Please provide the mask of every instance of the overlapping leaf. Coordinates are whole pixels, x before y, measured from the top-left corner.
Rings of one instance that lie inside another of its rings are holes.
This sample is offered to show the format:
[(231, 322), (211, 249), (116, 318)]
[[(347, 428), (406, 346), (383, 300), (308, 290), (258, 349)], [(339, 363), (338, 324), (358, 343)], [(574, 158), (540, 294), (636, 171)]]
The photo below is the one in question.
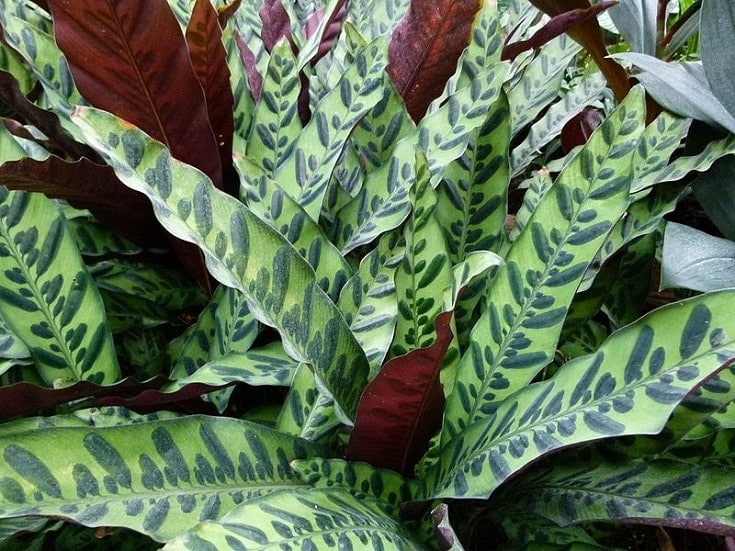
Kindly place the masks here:
[[(348, 419), (353, 416), (368, 373), (368, 364), (362, 351), (335, 305), (319, 287), (313, 272), (306, 262), (283, 237), (254, 215), (238, 201), (217, 191), (202, 173), (173, 159), (163, 146), (111, 115), (89, 108), (78, 110), (75, 119), (91, 144), (111, 163), (124, 183), (148, 196), (160, 221), (175, 235), (198, 244), (204, 252), (212, 275), (224, 283), (237, 288), (246, 294), (249, 306), (256, 318), (279, 329), (290, 354), (313, 365), (320, 383), (333, 397)], [(265, 256), (262, 251), (271, 251), (271, 255)]]
[(487, 497), (503, 482), (529, 463), (554, 450), (583, 442), (616, 436), (657, 433), (663, 429), (671, 412), (692, 390), (735, 361), (735, 323), (730, 312), (734, 291), (723, 291), (705, 295), (662, 308), (613, 334), (595, 353), (569, 361), (550, 379), (526, 387), (506, 398), (491, 417), (471, 424), (444, 447), (442, 462), (438, 466), (428, 492), (433, 497)]
[(732, 469), (719, 466), (698, 465), (670, 460), (658, 459), (653, 461), (637, 460), (620, 463), (609, 462), (559, 463), (548, 469), (542, 469), (515, 484), (506, 496), (515, 506), (535, 513), (563, 526), (599, 520), (644, 523), (730, 536), (735, 535), (735, 523), (732, 518), (735, 502), (733, 498)]
[[(0, 517), (9, 518), (28, 515), (61, 517), (88, 526), (123, 526), (144, 533), (159, 541), (164, 541), (205, 519), (220, 518), (239, 504), (275, 489), (303, 487), (303, 483), (291, 472), (288, 462), (316, 452), (308, 443), (252, 423), (226, 418), (188, 416), (183, 418), (107, 427), (71, 426), (54, 426), (14, 431), (4, 435), (0, 463)], [(57, 443), (56, 451), (49, 451), (50, 438)]]
[(102, 301), (82, 261), (73, 238), (67, 229), (65, 220), (52, 201), (40, 195), (0, 188), (0, 269), (3, 283), (0, 287), (0, 314), (11, 329), (29, 347), (39, 373), (48, 385), (64, 386), (80, 380), (90, 380), (98, 383), (115, 381), (120, 375)]
[(423, 548), (399, 523), (388, 517), (381, 511), (360, 500), (344, 489), (335, 487), (314, 489), (297, 493), (286, 490), (272, 493), (248, 501), (217, 522), (203, 522), (195, 528), (171, 541), (164, 547), (165, 551), (209, 549), (231, 550), (252, 548), (271, 549), (301, 547), (315, 549), (353, 549), (364, 548), (406, 550)]
[(453, 437), (469, 423), (491, 416), (505, 397), (527, 384), (552, 358), (567, 310), (585, 271), (595, 257), (607, 234), (627, 207), (631, 174), (631, 160), (643, 127), (643, 91), (639, 88), (615, 111), (559, 176), (553, 187), (542, 198), (521, 234), (511, 247), (489, 290), (488, 307), (472, 331), (469, 350), (463, 357), (455, 390), (448, 400), (445, 421), (445, 437)]

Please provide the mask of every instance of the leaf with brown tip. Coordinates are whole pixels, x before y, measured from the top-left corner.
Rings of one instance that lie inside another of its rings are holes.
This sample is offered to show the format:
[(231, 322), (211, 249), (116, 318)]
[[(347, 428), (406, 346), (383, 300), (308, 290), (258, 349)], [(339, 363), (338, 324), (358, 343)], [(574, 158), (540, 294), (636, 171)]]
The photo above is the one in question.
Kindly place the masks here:
[(450, 327), (450, 322), (453, 312), (449, 311), (436, 316), (435, 325), (437, 336), (433, 344), (426, 348), (413, 350), (406, 355), (390, 359), (365, 389), (358, 407), (354, 427), (347, 450), (347, 457), (351, 460), (368, 462), (376, 467), (391, 469), (408, 476), (414, 475), (413, 469), (427, 449), (430, 439), (441, 427), (444, 398), (439, 376), (441, 365), (453, 337)]
[(48, 0), (53, 15), (56, 40), (68, 60), (74, 80), (80, 92), (92, 105), (116, 114), (165, 144), (176, 158), (194, 166), (206, 173), (218, 187), (222, 188), (222, 172), (218, 147), (210, 122), (204, 93), (192, 68), (186, 43), (180, 27), (166, 0), (117, 0)]
[[(234, 129), (233, 110), (234, 100), (230, 83), (230, 74), (227, 62), (227, 55), (222, 40), (222, 34), (217, 11), (208, 0), (196, 0), (186, 32), (186, 39), (193, 68), (205, 95), (209, 118), (219, 149), (223, 174), (234, 176), (234, 169), (232, 159), (232, 149)], [(234, 178), (225, 178), (223, 189), (233, 195), (236, 191)]]
[(483, 3), (482, 0), (412, 0), (405, 16), (393, 33), (389, 47), (388, 73), (404, 101), (411, 117), (417, 122), (423, 117), (431, 101), (440, 96), (447, 82), (456, 69), (458, 59), (469, 42), (475, 17)]

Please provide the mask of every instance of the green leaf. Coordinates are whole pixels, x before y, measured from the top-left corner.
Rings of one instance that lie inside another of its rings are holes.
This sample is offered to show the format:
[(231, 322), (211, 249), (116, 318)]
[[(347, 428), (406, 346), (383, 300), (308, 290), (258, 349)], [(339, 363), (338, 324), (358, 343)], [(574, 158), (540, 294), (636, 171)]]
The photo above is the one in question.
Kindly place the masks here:
[[(203, 250), (211, 274), (223, 283), (241, 290), (245, 294), (252, 313), (259, 321), (279, 328), (287, 351), (298, 360), (310, 363), (316, 371), (319, 383), (332, 396), (347, 422), (352, 418), (368, 374), (368, 364), (362, 351), (336, 306), (319, 287), (312, 269), (290, 244), (237, 200), (216, 190), (206, 176), (195, 169), (172, 158), (164, 147), (110, 114), (89, 108), (78, 108), (75, 118), (90, 144), (104, 156), (124, 183), (148, 196), (160, 221), (176, 236), (195, 243)], [(138, 146), (142, 154), (133, 167), (125, 156), (125, 143)]]
[(450, 259), (441, 226), (435, 215), (437, 202), (435, 193), (429, 184), (428, 176), (424, 159), (419, 155), (416, 160), (417, 168), (417, 182), (410, 195), (414, 210), (405, 227), (404, 233), (406, 242), (405, 255), (396, 273), (395, 279), (398, 314), (394, 338), (391, 345), (390, 355), (394, 357), (406, 354), (412, 350), (427, 347), (435, 338), (434, 320), (444, 309), (443, 294), (452, 288), (453, 280)]
[(731, 83), (735, 76), (732, 60), (732, 53), (735, 49), (735, 38), (732, 33), (735, 28), (735, 10), (730, 2), (719, 0), (708, 0), (703, 2), (701, 10), (700, 29), (701, 59), (708, 83), (713, 93), (731, 115), (735, 116), (735, 94), (732, 89)]
[(656, 525), (730, 536), (735, 535), (735, 521), (731, 518), (735, 507), (733, 498), (732, 469), (719, 466), (698, 465), (670, 460), (656, 459), (652, 460), (631, 460), (623, 462), (576, 461), (572, 462), (555, 462), (553, 466), (526, 475), (510, 488), (504, 497), (515, 506), (546, 518), (562, 526), (598, 521), (615, 522), (650, 522)]
[(661, 288), (682, 288), (700, 291), (710, 291), (735, 287), (735, 242), (712, 236), (699, 230), (669, 221), (666, 225), (662, 255)]
[(643, 127), (644, 110), (642, 89), (638, 88), (608, 118), (567, 166), (538, 204), (522, 233), (512, 245), (488, 292), (486, 310), (472, 331), (469, 349), (463, 356), (454, 392), (448, 398), (443, 432), (446, 439), (455, 437), (469, 424), (492, 415), (504, 398), (527, 384), (552, 358), (567, 311), (585, 271), (595, 257), (606, 236), (628, 205), (632, 155)]
[(511, 112), (511, 119), (512, 135), (516, 135), (527, 125), (533, 121), (540, 112), (556, 99), (568, 66), (582, 47), (564, 34), (548, 43), (538, 51), (537, 55), (523, 68), (521, 73), (512, 79), (507, 91)]
[[(305, 442), (249, 422), (226, 418), (188, 416), (183, 418), (107, 427), (60, 426), (22, 430), (4, 436), (0, 464), (0, 517), (7, 518), (29, 515), (64, 518), (86, 526), (122, 526), (144, 533), (159, 541), (164, 541), (205, 519), (220, 518), (238, 504), (267, 492), (286, 487), (304, 487), (288, 466), (291, 459), (302, 458), (315, 451)], [(50, 446), (54, 449), (64, 449), (64, 453), (49, 453)]]
[(506, 96), (502, 94), (492, 106), (483, 125), (474, 131), (464, 154), (448, 166), (437, 186), (438, 202), (436, 213), (450, 251), (452, 260), (455, 264), (465, 259), (468, 253), (475, 251), (498, 251), (505, 233), (505, 222), (507, 211), (507, 190), (509, 182), (508, 145), (510, 138), (509, 109)]
[(363, 48), (356, 56), (355, 63), (348, 67), (338, 84), (322, 99), (314, 112), (310, 121), (299, 134), (293, 149), (276, 171), (275, 178), (284, 191), (294, 198), (313, 220), (318, 220), (329, 179), (352, 130), (367, 111), (380, 101), (383, 95), (382, 81), (387, 59), (383, 40), (376, 40)]
[(100, 384), (113, 382), (119, 379), (120, 373), (101, 298), (84, 265), (63, 216), (52, 201), (41, 195), (0, 189), (0, 297), (0, 314), (12, 331), (28, 346), (40, 375), (49, 386), (65, 386), (80, 380), (87, 380)]
[(218, 522), (203, 522), (195, 528), (171, 541), (163, 548), (167, 551), (213, 549), (254, 549), (273, 550), (296, 547), (310, 549), (384, 549), (405, 550), (424, 549), (405, 530), (401, 525), (383, 513), (355, 497), (345, 489), (334, 487), (298, 492), (285, 490), (249, 500)]
[(289, 43), (284, 40), (277, 44), (271, 52), (260, 98), (256, 108), (245, 152), (246, 156), (256, 162), (271, 175), (276, 171), (285, 158), (291, 154), (301, 128), (298, 112), (298, 100), (301, 87), (298, 68)]
[(443, 446), (443, 455), (428, 489), (430, 497), (487, 497), (506, 479), (532, 462), (554, 450), (589, 441), (626, 435), (655, 434), (662, 430), (675, 407), (695, 388), (735, 361), (735, 321), (730, 313), (734, 290), (707, 294), (659, 309), (611, 335), (595, 353), (568, 361), (551, 379), (526, 386), (504, 400), (492, 415), (468, 425), (463, 432)]

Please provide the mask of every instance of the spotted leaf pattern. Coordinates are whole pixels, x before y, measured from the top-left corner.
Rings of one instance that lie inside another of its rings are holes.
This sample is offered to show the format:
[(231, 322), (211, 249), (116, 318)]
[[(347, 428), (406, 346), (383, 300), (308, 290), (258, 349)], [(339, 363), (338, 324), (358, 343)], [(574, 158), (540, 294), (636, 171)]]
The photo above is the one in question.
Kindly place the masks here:
[(529, 382), (552, 358), (567, 310), (582, 277), (613, 225), (628, 205), (630, 164), (644, 122), (643, 90), (637, 89), (613, 113), (560, 175), (549, 192), (539, 202), (522, 233), (512, 245), (488, 292), (487, 308), (471, 333), (469, 349), (463, 356), (456, 386), (446, 404), (444, 436), (452, 438), (469, 424), (492, 415), (503, 399)]
[(341, 426), (341, 422), (335, 412), (334, 401), (319, 388), (311, 370), (303, 363), (296, 371), (287, 396), (281, 409), (276, 425), (278, 430), (289, 434), (296, 435), (310, 441), (319, 441), (325, 439), (330, 439)]
[(167, 551), (210, 549), (227, 550), (250, 549), (291, 549), (295, 548), (320, 549), (383, 549), (410, 550), (423, 548), (399, 523), (342, 488), (335, 487), (314, 489), (297, 493), (287, 490), (272, 493), (248, 501), (217, 522), (203, 522), (195, 528), (169, 542), (163, 549)]
[(91, 108), (78, 108), (75, 119), (90, 143), (113, 167), (123, 183), (146, 194), (151, 201), (158, 218), (171, 233), (198, 245), (204, 253), (210, 273), (218, 280), (243, 292), (253, 314), (259, 321), (278, 328), (289, 354), (312, 365), (324, 389), (333, 397), (347, 423), (353, 416), (368, 373), (368, 366), (365, 356), (336, 306), (319, 287), (312, 269), (287, 240), (256, 216), (237, 200), (216, 190), (206, 176), (193, 168), (172, 158), (164, 146), (151, 140), (141, 132), (111, 115)]
[[(86, 526), (122, 526), (146, 534), (158, 541), (164, 541), (203, 520), (219, 518), (242, 502), (276, 489), (305, 486), (291, 471), (288, 462), (316, 451), (308, 443), (249, 422), (221, 417), (188, 416), (183, 418), (106, 427), (60, 426), (20, 430), (4, 436), (0, 464), (0, 516), (7, 518), (30, 515), (61, 517)], [(53, 434), (57, 442), (64, 442), (63, 452), (49, 453), (48, 438)]]
[(433, 497), (487, 497), (506, 479), (531, 462), (556, 449), (594, 440), (616, 436), (659, 433), (664, 427), (668, 416), (689, 393), (724, 368), (735, 363), (735, 322), (730, 313), (730, 302), (735, 295), (732, 290), (707, 294), (659, 309), (611, 335), (595, 353), (570, 360), (550, 379), (524, 387), (504, 400), (492, 416), (470, 424), (443, 448), (443, 460), (437, 464), (429, 494)]
[(121, 376), (100, 295), (83, 263), (75, 242), (66, 225), (66, 220), (53, 202), (41, 195), (0, 188), (0, 296), (0, 315), (11, 329), (28, 347), (34, 360), (37, 372), (48, 386), (65, 386), (81, 380), (86, 380), (98, 383), (113, 383)]
[(698, 465), (688, 462), (663, 459), (635, 460), (622, 463), (591, 461), (575, 461), (573, 468), (569, 463), (557, 462), (553, 468), (538, 470), (510, 488), (506, 497), (523, 510), (529, 510), (562, 526), (599, 520), (640, 523), (648, 520), (656, 525), (730, 536), (735, 535), (735, 522), (732, 515), (735, 510), (734, 489), (731, 483), (733, 475), (732, 467)]

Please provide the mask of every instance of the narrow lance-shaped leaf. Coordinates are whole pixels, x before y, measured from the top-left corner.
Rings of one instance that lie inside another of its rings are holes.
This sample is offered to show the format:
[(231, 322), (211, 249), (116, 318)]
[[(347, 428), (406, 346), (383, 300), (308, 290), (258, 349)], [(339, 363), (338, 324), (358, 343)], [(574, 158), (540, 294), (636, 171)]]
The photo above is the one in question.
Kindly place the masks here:
[(478, 0), (449, 1), (445, 0), (412, 0), (404, 18), (393, 33), (389, 49), (390, 62), (388, 72), (405, 102), (409, 113), (415, 121), (421, 120), (430, 102), (440, 95), (446, 82), (454, 72), (460, 55), (469, 42), (473, 24), (477, 13), (483, 3)]
[(611, 335), (595, 353), (569, 361), (550, 379), (527, 386), (506, 398), (491, 417), (473, 422), (443, 446), (442, 461), (436, 464), (428, 492), (431, 497), (487, 497), (504, 481), (532, 462), (557, 449), (598, 439), (641, 434), (655, 434), (663, 429), (671, 412), (692, 390), (735, 361), (735, 319), (731, 314), (731, 305), (735, 292), (730, 290), (704, 295), (659, 309)]
[(553, 467), (541, 469), (518, 480), (503, 497), (522, 510), (531, 511), (563, 526), (599, 521), (623, 523), (648, 524), (735, 537), (735, 522), (732, 517), (735, 508), (732, 467), (705, 465), (663, 459), (647, 460), (639, 459), (620, 463), (592, 461), (556, 462)]
[(204, 93), (193, 70), (184, 36), (166, 0), (153, 0), (145, 2), (105, 2), (50, 0), (56, 39), (70, 64), (74, 80), (81, 93), (91, 104), (114, 113), (145, 131), (168, 146), (173, 156), (199, 168), (211, 178), (217, 187), (222, 187), (222, 171), (218, 146), (210, 122)]
[(29, 347), (39, 374), (49, 386), (65, 386), (80, 380), (111, 383), (121, 376), (100, 295), (82, 261), (73, 238), (67, 228), (65, 220), (53, 202), (42, 195), (0, 188), (0, 300), (0, 314), (11, 329)]
[(278, 328), (290, 355), (313, 366), (319, 383), (335, 400), (347, 423), (352, 418), (368, 374), (368, 364), (362, 351), (336, 306), (319, 287), (312, 269), (283, 237), (253, 214), (239, 201), (215, 189), (205, 175), (193, 168), (172, 158), (166, 148), (112, 115), (90, 108), (78, 108), (75, 118), (90, 144), (105, 157), (125, 184), (147, 194), (159, 219), (172, 234), (201, 246), (213, 277), (244, 292), (253, 315), (262, 322)]
[(222, 32), (217, 11), (208, 0), (196, 0), (186, 31), (186, 40), (192, 65), (196, 76), (204, 92), (209, 121), (219, 149), (223, 178), (222, 189), (231, 193), (235, 192), (235, 183), (233, 179), (232, 154), (234, 127), (233, 112), (234, 100), (230, 83), (230, 73), (227, 63), (227, 55), (222, 40)]
[(250, 500), (239, 507), (218, 522), (204, 522), (168, 543), (163, 549), (167, 551), (181, 550), (218, 549), (282, 549), (299, 547), (310, 549), (325, 549), (337, 547), (344, 549), (357, 549), (361, 548), (406, 550), (422, 548), (403, 526), (375, 507), (360, 500), (343, 488), (335, 487), (315, 489), (301, 492), (285, 490)]
[(317, 452), (308, 443), (253, 423), (227, 418), (188, 416), (177, 419), (104, 427), (74, 426), (55, 426), (18, 431), (3, 435), (2, 454), (0, 461), (0, 517), (9, 518), (27, 515), (30, 507), (33, 515), (68, 519), (86, 526), (115, 526), (126, 527), (148, 535), (158, 541), (165, 541), (204, 520), (220, 518), (239, 504), (276, 489), (301, 488), (305, 485), (291, 471), (288, 462)]
[(492, 415), (507, 396), (526, 385), (552, 358), (567, 311), (586, 269), (594, 259), (606, 236), (628, 205), (632, 156), (643, 128), (644, 110), (642, 89), (637, 88), (608, 118), (587, 144), (566, 167), (552, 187), (542, 198), (519, 237), (512, 245), (488, 292), (486, 310), (473, 329), (468, 350), (463, 357), (455, 388), (448, 400), (444, 428), (445, 437), (453, 437), (468, 424)]
[(426, 451), (430, 439), (440, 428), (443, 397), (439, 374), (442, 362), (453, 337), (450, 327), (452, 312), (444, 312), (436, 318), (436, 339), (429, 347), (413, 349), (405, 355), (389, 360), (366, 388), (361, 399), (347, 451), (348, 460), (367, 462), (374, 466), (394, 470), (408, 476), (413, 475), (414, 466)]

